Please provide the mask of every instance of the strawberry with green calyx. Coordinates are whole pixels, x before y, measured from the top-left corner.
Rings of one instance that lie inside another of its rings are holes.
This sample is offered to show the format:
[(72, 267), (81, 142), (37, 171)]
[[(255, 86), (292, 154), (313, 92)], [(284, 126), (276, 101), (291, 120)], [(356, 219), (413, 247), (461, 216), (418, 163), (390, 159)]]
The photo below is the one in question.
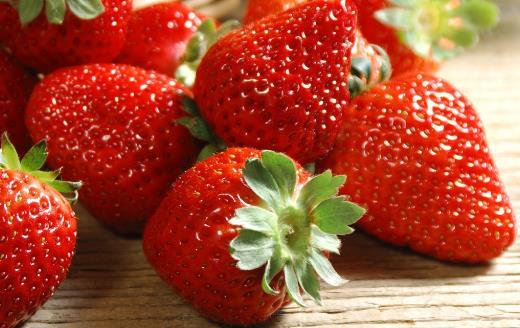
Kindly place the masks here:
[(14, 147), (8, 138), (6, 133), (1, 137), (0, 160), (0, 327), (13, 328), (31, 316), (47, 300), (66, 277), (74, 252), (76, 240), (76, 218), (69, 202), (77, 201), (77, 190), (82, 184), (58, 180), (59, 171), (47, 172), (41, 170), (47, 157), (46, 144), (42, 141), (29, 150), (21, 161)]
[(348, 72), (351, 64), (351, 52), (355, 39), (356, 14), (349, 1), (318, 0), (298, 6), (277, 15), (272, 15), (227, 34), (212, 46), (202, 60), (198, 69), (193, 91), (200, 113), (215, 133), (229, 146), (235, 147), (244, 146), (283, 152), (303, 163), (313, 162), (327, 154), (333, 146), (339, 129), (346, 118), (343, 114), (350, 101)]
[(188, 87), (192, 88), (195, 81), (196, 72), (202, 59), (210, 48), (214, 44), (223, 36), (239, 27), (240, 23), (237, 21), (231, 20), (226, 22), (219, 26), (216, 25), (215, 21), (211, 19), (206, 19), (200, 26), (188, 42), (185, 53), (183, 57), (182, 63), (178, 68), (175, 74), (176, 79)]
[(359, 23), (362, 32), (369, 41), (379, 45), (387, 51), (391, 59), (393, 69), (397, 75), (412, 71), (436, 71), (440, 62), (458, 55), (466, 49), (474, 46), (479, 41), (479, 33), (490, 29), (498, 23), (498, 8), (489, 0), (434, 0), (356, 0), (359, 12)]
[[(389, 79), (391, 74), (391, 69), (390, 60), (384, 50), (380, 47), (367, 41), (357, 27), (356, 30), (356, 38), (355, 43), (352, 49), (352, 67), (350, 68), (349, 85), (352, 98), (372, 88), (376, 85)], [(249, 0), (244, 19), (244, 24), (249, 24), (268, 16), (277, 14), (299, 5), (309, 2), (310, 0)]]
[(336, 195), (346, 177), (334, 176), (328, 171), (312, 178), (300, 166), (284, 155), (270, 151), (261, 151), (244, 148), (231, 148), (197, 164), (178, 179), (156, 213), (147, 224), (143, 240), (145, 253), (158, 274), (211, 320), (236, 325), (250, 325), (265, 321), (285, 304), (288, 297), (300, 305), (304, 304), (301, 291), (320, 304), (318, 276), (335, 287), (345, 281), (335, 272), (326, 255), (339, 252), (340, 242), (337, 236), (354, 232), (349, 226), (357, 221), (364, 213), (363, 209)]
[(131, 0), (19, 0), (0, 2), (0, 34), (2, 43), (11, 50), (17, 59), (27, 66), (45, 73), (63, 67), (95, 62), (110, 62), (118, 55), (124, 45), (132, 4)]
[(116, 60), (117, 62), (154, 70), (170, 76), (174, 74), (184, 53), (189, 40), (205, 18), (201, 13), (180, 3), (174, 2), (158, 3), (133, 11), (128, 26), (128, 30), (125, 45)]

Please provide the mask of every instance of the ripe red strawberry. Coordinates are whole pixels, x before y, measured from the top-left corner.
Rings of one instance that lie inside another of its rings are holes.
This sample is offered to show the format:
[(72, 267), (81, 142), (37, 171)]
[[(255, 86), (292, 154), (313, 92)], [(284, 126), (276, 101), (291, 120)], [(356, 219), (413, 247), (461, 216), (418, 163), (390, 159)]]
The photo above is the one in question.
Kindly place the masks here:
[(44, 15), (43, 0), (33, 1), (21, 1), (18, 11), (11, 5), (7, 3), (0, 3), (0, 36), (4, 36), (4, 43), (23, 64), (44, 72), (49, 72), (57, 68), (62, 67), (88, 63), (109, 62), (117, 56), (121, 50), (125, 41), (127, 26), (131, 11), (132, 0), (93, 0), (80, 6), (77, 1), (70, 0), (66, 1), (67, 6), (50, 7), (50, 1), (46, 1)]
[(2, 140), (0, 155), (0, 328), (13, 328), (31, 316), (47, 300), (66, 277), (74, 252), (76, 240), (76, 220), (75, 215), (68, 201), (59, 191), (74, 196), (79, 184), (55, 180), (60, 172), (44, 172), (40, 170), (45, 161), (46, 155), (45, 142), (41, 142), (30, 150), (21, 161), (13, 146), (4, 133)]
[(285, 152), (302, 163), (312, 162), (328, 153), (333, 145), (338, 131), (344, 119), (343, 113), (349, 102), (348, 73), (352, 46), (355, 34), (355, 13), (349, 2), (320, 0), (293, 8), (278, 15), (267, 17), (221, 38), (208, 52), (200, 64), (194, 87), (195, 98), (201, 113), (215, 133), (229, 146), (248, 146)]
[(204, 18), (203, 15), (179, 3), (162, 3), (146, 7), (133, 12), (128, 27), (127, 39), (122, 51), (117, 59), (118, 62), (155, 70), (168, 75), (173, 75), (185, 51), (187, 43)]
[(354, 232), (349, 226), (363, 215), (364, 210), (336, 195), (346, 177), (334, 176), (329, 171), (313, 178), (298, 165), (282, 154), (243, 148), (231, 148), (195, 165), (177, 180), (157, 211), (147, 224), (143, 240), (145, 253), (158, 274), (204, 315), (212, 320), (233, 325), (250, 325), (265, 321), (291, 299), (301, 305), (303, 301), (300, 290), (320, 304), (318, 276), (331, 285), (337, 286), (343, 282), (324, 254), (329, 252), (338, 253), (340, 242), (337, 236)]
[(498, 18), (498, 9), (493, 3), (487, 0), (439, 0), (435, 1), (427, 0), (355, 0), (359, 11), (359, 24), (362, 32), (369, 42), (379, 45), (386, 50), (391, 60), (394, 75), (398, 75), (413, 71), (433, 72), (437, 70), (440, 62), (459, 54), (465, 49), (474, 46), (478, 41), (478, 33), (491, 28), (496, 25)]
[(22, 152), (25, 152), (30, 144), (30, 139), (26, 130), (24, 122), (24, 116), (25, 108), (31, 92), (37, 80), (28, 73), (10, 56), (4, 50), (0, 49), (0, 133), (8, 132), (12, 139), (17, 149)]
[[(387, 55), (382, 48), (369, 43), (364, 37), (357, 27), (356, 29), (355, 43), (352, 49), (352, 67), (349, 67), (350, 76), (349, 80), (351, 95), (353, 97), (373, 87), (378, 84), (387, 80), (391, 74), (391, 70), (389, 60)], [(244, 23), (248, 24), (263, 18), (267, 16), (277, 14), (299, 5), (311, 1), (309, 0), (249, 0), (244, 19)]]
[(182, 116), (182, 93), (188, 92), (174, 80), (166, 76), (142, 69), (120, 64), (96, 64), (59, 70), (45, 77), (35, 89), (28, 104), (26, 120), (29, 131), (34, 140), (48, 139), (49, 145), (49, 164), (55, 168), (63, 167), (63, 176), (68, 179), (84, 181), (84, 187), (81, 200), (101, 222), (121, 233), (140, 233), (146, 219), (151, 216), (174, 179), (192, 163), (200, 149), (184, 127), (176, 124), (176, 120)]
[(369, 215), (359, 222), (364, 230), (390, 243), (409, 247), (418, 252), (443, 260), (473, 263), (490, 260), (500, 255), (515, 239), (515, 219), (508, 196), (500, 179), (494, 162), (489, 152), (482, 124), (474, 108), (464, 96), (446, 81), (430, 76), (408, 75), (386, 83), (356, 98), (347, 113), (348, 117), (334, 149), (318, 167), (351, 177), (341, 191), (352, 200), (367, 206)]

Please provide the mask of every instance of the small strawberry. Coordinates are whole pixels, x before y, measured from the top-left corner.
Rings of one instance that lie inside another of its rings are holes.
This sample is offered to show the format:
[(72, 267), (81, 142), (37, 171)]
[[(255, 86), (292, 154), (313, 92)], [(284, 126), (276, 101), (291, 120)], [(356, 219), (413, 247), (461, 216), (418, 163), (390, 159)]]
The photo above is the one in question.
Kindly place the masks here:
[(74, 252), (76, 240), (76, 220), (75, 215), (68, 201), (60, 192), (73, 196), (72, 201), (77, 198), (76, 190), (81, 184), (56, 180), (60, 171), (50, 172), (39, 171), (47, 158), (45, 142), (40, 142), (30, 150), (20, 162), (16, 151), (5, 133), (2, 137), (0, 156), (0, 328), (13, 328), (31, 316), (47, 300), (66, 277)]
[(195, 165), (178, 179), (157, 211), (147, 224), (143, 241), (145, 254), (159, 275), (204, 315), (212, 320), (228, 324), (245, 326), (263, 322), (290, 300), (303, 305), (302, 291), (320, 304), (320, 287), (318, 276), (331, 285), (336, 286), (344, 282), (327, 259), (329, 252), (338, 253), (341, 244), (337, 236), (354, 232), (349, 226), (363, 215), (364, 210), (336, 195), (346, 177), (334, 176), (329, 171), (312, 178), (300, 166), (284, 155), (270, 151), (260, 151), (244, 148), (231, 148)]
[(158, 71), (167, 75), (173, 75), (185, 51), (187, 43), (204, 19), (203, 15), (179, 3), (160, 3), (134, 11), (129, 22), (128, 29), (127, 39), (122, 51), (117, 59), (117, 62), (128, 64)]
[(28, 73), (8, 54), (4, 50), (0, 49), (0, 134), (7, 131), (11, 137), (16, 147), (20, 152), (25, 152), (30, 144), (30, 139), (26, 130), (24, 122), (24, 114), (26, 105), (36, 81), (36, 79)]
[(81, 200), (101, 222), (121, 233), (139, 233), (146, 220), (151, 216), (174, 179), (192, 163), (200, 149), (185, 128), (177, 124), (176, 120), (182, 116), (182, 93), (188, 92), (174, 80), (166, 76), (142, 69), (120, 64), (95, 64), (59, 70), (45, 77), (35, 89), (28, 105), (26, 116), (27, 127), (34, 140), (47, 139), (49, 144), (49, 163), (53, 168), (63, 167), (63, 176), (68, 179), (83, 181), (85, 185)]
[(304, 163), (312, 162), (325, 155), (332, 147), (344, 119), (343, 113), (350, 100), (348, 73), (352, 46), (354, 42), (356, 17), (349, 2), (318, 0), (263, 19), (224, 36), (211, 47), (200, 63), (194, 87), (195, 99), (202, 115), (216, 134), (229, 146), (247, 146), (284, 152)]
[(464, 50), (473, 46), (478, 42), (480, 32), (494, 27), (498, 21), (498, 8), (490, 1), (484, 0), (355, 0), (359, 11), (359, 24), (362, 32), (369, 42), (380, 45), (389, 55), (395, 75), (399, 75), (412, 71), (432, 72), (437, 70), (440, 62), (460, 54)]
[[(349, 68), (350, 75), (349, 80), (351, 95), (353, 97), (373, 87), (378, 84), (387, 80), (391, 74), (391, 70), (389, 60), (387, 55), (383, 49), (375, 45), (369, 43), (364, 37), (357, 27), (356, 32), (355, 43), (352, 49), (352, 67)], [(248, 24), (263, 18), (267, 16), (277, 14), (304, 3), (310, 2), (312, 0), (249, 0), (244, 19), (244, 23)]]
[(368, 207), (368, 216), (360, 221), (360, 227), (381, 239), (396, 245), (407, 246), (418, 252), (443, 260), (473, 263), (488, 261), (500, 255), (515, 239), (515, 219), (509, 198), (500, 179), (494, 162), (489, 152), (482, 124), (474, 108), (463, 95), (447, 82), (435, 77), (420, 75), (408, 75), (396, 79), (380, 86), (356, 98), (347, 114), (349, 118), (345, 123), (334, 150), (318, 165), (322, 169), (330, 169), (337, 174), (348, 174), (351, 178), (341, 191), (351, 199)]
[(4, 36), (4, 43), (23, 64), (43, 72), (50, 72), (56, 68), (96, 62), (108, 62), (112, 60), (118, 55), (124, 44), (128, 21), (130, 17), (132, 0), (74, 0), (46, 1), (42, 0), (22, 1), (9, 1), (0, 2), (0, 36)]

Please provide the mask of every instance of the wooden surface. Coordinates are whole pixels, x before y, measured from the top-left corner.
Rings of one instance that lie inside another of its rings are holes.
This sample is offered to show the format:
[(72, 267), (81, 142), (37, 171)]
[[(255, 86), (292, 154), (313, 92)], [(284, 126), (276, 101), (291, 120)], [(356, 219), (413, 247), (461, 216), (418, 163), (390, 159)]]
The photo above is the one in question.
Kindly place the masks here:
[[(353, 327), (520, 327), (520, 243), (518, 242), (503, 256), (490, 265), (474, 267), (450, 265), (412, 254), (405, 250), (389, 247), (361, 233), (345, 239), (342, 258), (334, 258), (335, 266), (351, 282), (339, 289), (327, 290), (324, 296), (324, 306), (301, 309), (290, 306), (275, 316), (266, 327), (330, 327), (335, 325)], [(216, 326), (203, 319), (162, 283), (145, 261), (139, 240), (126, 240), (115, 236), (101, 228), (92, 218), (80, 209), (79, 238), (76, 256), (69, 277), (54, 296), (25, 326), (25, 328), (48, 327), (151, 328), (162, 327), (209, 327)], [(492, 36), (486, 37), (477, 50), (447, 64), (440, 74), (450, 80), (472, 99), (480, 111), (486, 126), (491, 146), (514, 203), (516, 212), (520, 214), (520, 68), (520, 8), (520, 1), (516, 0), (502, 2), (506, 8), (503, 23)]]

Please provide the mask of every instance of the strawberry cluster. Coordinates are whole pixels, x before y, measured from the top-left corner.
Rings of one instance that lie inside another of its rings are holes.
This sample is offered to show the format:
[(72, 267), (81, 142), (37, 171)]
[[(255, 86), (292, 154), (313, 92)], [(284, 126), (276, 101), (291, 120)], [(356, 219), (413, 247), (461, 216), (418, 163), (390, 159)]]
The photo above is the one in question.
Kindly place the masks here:
[(13, 328), (31, 316), (51, 295), (68, 274), (76, 241), (76, 217), (70, 204), (79, 199), (101, 223), (119, 234), (142, 235), (144, 252), (158, 275), (209, 319), (228, 324), (245, 326), (263, 322), (289, 302), (305, 305), (305, 296), (320, 304), (320, 279), (333, 287), (345, 283), (329, 261), (330, 254), (339, 254), (341, 236), (353, 233), (353, 224), (380, 239), (447, 262), (480, 263), (498, 257), (514, 242), (516, 227), (512, 207), (488, 148), (482, 123), (470, 101), (448, 82), (433, 75), (442, 62), (478, 42), (478, 33), (496, 25), (498, 10), (488, 0), (250, 0), (242, 27), (232, 22), (221, 23), (179, 3), (169, 2), (146, 6), (127, 0), (0, 0), (0, 130), (3, 134), (0, 155), (0, 328)]

